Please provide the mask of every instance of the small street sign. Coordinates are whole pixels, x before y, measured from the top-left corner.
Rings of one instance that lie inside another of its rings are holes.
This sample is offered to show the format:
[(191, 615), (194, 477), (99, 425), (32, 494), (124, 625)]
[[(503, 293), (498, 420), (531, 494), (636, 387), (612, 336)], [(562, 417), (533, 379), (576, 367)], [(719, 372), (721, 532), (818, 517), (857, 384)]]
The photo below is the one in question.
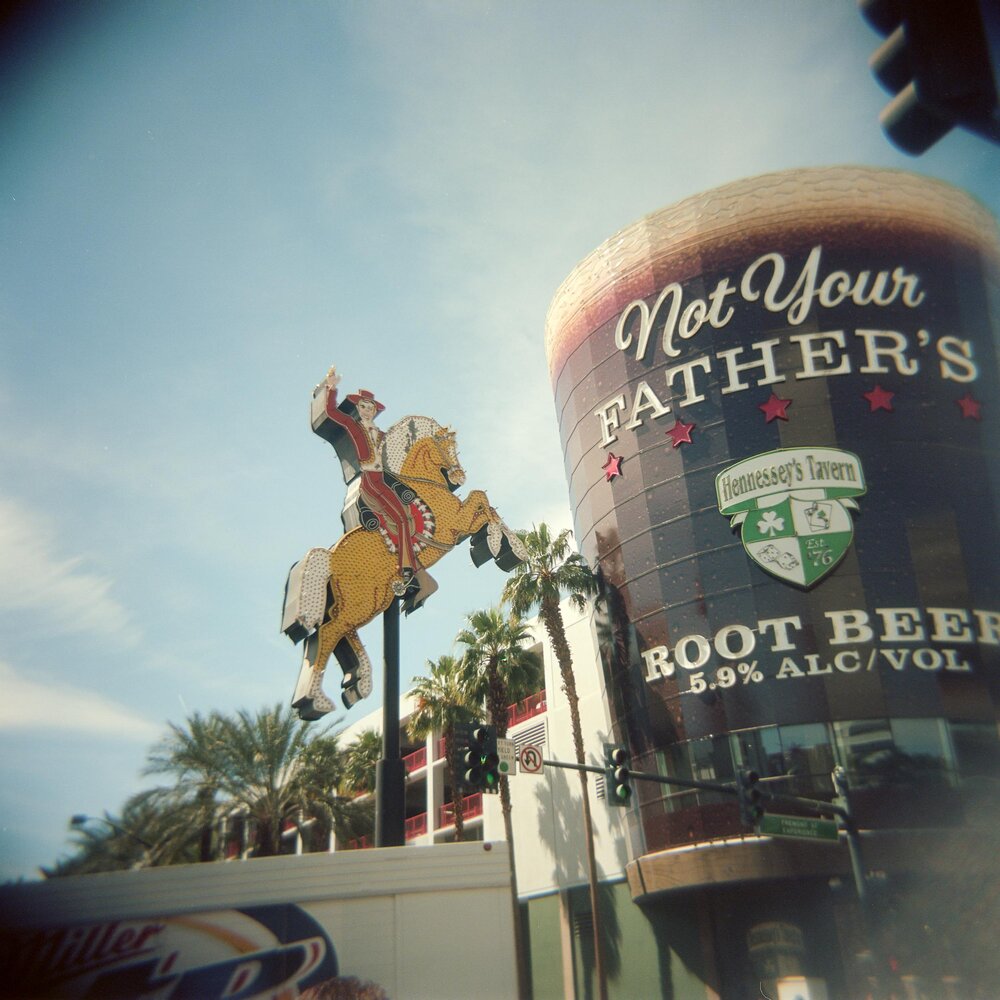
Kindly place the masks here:
[(533, 744), (526, 744), (521, 748), (520, 759), (521, 772), (535, 774), (541, 773), (543, 766), (541, 748)]
[(497, 738), (497, 754), (499, 758), (499, 770), (502, 775), (512, 776), (517, 773), (516, 762), (516, 753), (514, 741), (510, 739)]
[(801, 839), (822, 840), (834, 842), (838, 841), (838, 826), (835, 821), (821, 818), (782, 815), (767, 813), (759, 821), (758, 832), (763, 835)]

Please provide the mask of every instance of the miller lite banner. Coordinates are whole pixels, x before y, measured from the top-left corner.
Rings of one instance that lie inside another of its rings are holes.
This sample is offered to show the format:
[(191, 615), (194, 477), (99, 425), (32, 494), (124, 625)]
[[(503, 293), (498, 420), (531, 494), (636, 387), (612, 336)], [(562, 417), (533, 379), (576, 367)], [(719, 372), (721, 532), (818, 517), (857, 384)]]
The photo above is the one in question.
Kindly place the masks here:
[[(930, 719), (940, 729), (994, 719), (1000, 660), (1000, 487), (997, 334), (1000, 321), (1000, 248), (995, 221), (979, 203), (948, 185), (904, 172), (848, 167), (789, 171), (736, 182), (656, 212), (621, 231), (583, 260), (558, 289), (547, 317), (546, 344), (578, 543), (604, 581), (606, 619), (598, 626), (617, 736), (628, 739), (637, 768), (665, 759), (698, 770), (702, 753), (720, 779), (733, 764), (755, 765), (746, 744), (766, 762), (788, 754), (791, 726), (815, 774), (828, 767), (835, 753), (859, 760), (862, 728), (886, 730), (882, 756)], [(663, 838), (649, 809), (642, 818), (649, 847), (699, 838), (694, 828)], [(691, 741), (726, 739), (728, 734), (748, 734), (724, 767), (718, 750), (692, 747)], [(828, 757), (814, 750), (820, 737), (800, 729), (814, 723), (830, 734)], [(956, 768), (954, 741), (941, 736), (940, 760)]]
[(0, 997), (120, 998), (228, 998), (234, 1000), (300, 997), (309, 986), (334, 981), (338, 971), (335, 951), (322, 926), (299, 907), (290, 904), (135, 920), (110, 919), (77, 926), (0, 932)]
[[(0, 998), (7, 1000), (381, 1000), (414, 997), (456, 1000), (470, 996), (470, 967), (502, 997), (516, 994), (509, 856), (506, 843), (470, 842), (374, 851), (353, 850), (106, 872), (0, 885)], [(442, 933), (442, 893), (447, 900), (448, 933)], [(466, 956), (467, 962), (455, 963), (455, 954)]]

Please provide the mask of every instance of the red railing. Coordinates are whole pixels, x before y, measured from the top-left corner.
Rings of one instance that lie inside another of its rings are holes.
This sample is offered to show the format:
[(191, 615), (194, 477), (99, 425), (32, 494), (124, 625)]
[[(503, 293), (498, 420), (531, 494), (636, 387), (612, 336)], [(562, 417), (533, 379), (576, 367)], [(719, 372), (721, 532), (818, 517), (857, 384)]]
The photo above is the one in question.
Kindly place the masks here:
[[(482, 815), (483, 811), (483, 793), (474, 793), (463, 798), (463, 821)], [(455, 820), (453, 803), (446, 803), (440, 807), (438, 817), (438, 828), (453, 825)]]
[[(521, 723), (535, 716), (547, 711), (546, 689), (542, 689), (534, 694), (508, 707), (508, 728)], [(445, 739), (441, 737), (435, 742), (433, 758), (435, 762), (445, 757)], [(420, 763), (407, 764), (407, 770), (413, 770), (426, 764), (426, 755)], [(419, 750), (403, 759), (408, 762), (423, 751)]]
[(406, 819), (404, 824), (405, 828), (405, 839), (409, 840), (418, 837), (427, 833), (427, 813), (425, 812)]
[[(427, 833), (427, 813), (422, 813), (406, 819), (404, 823), (405, 839), (409, 840), (414, 839)], [(372, 837), (366, 835), (349, 841), (345, 844), (343, 849), (348, 850), (368, 849), (374, 847), (374, 843)]]
[(427, 760), (427, 754), (426, 747), (423, 747), (403, 757), (404, 764), (407, 774), (426, 766)]
[(547, 710), (546, 691), (543, 689), (513, 705), (508, 707), (508, 727), (512, 727), (546, 711)]

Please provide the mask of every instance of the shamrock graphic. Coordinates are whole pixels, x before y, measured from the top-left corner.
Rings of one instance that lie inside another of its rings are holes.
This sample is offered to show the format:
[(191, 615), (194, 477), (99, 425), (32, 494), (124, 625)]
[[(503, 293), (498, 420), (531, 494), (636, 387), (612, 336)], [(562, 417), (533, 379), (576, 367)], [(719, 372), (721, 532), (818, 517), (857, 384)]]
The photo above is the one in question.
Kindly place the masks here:
[(768, 510), (757, 524), (757, 531), (762, 535), (773, 536), (784, 529), (784, 519), (778, 516), (776, 512)]

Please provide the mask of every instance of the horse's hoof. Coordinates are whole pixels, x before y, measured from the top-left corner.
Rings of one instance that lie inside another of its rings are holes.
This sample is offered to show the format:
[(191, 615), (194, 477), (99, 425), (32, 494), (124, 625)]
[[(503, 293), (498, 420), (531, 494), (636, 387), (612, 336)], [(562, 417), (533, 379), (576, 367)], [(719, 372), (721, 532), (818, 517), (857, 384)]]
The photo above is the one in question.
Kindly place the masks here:
[(292, 706), (297, 712), (302, 721), (314, 721), (333, 711), (334, 703), (321, 692), (318, 697), (311, 697), (303, 698), (293, 702)]
[[(302, 673), (296, 692), (297, 697), (293, 696), (292, 707), (296, 709), (300, 718), (305, 721), (314, 721), (331, 712), (335, 706), (322, 689), (322, 673), (304, 665)], [(300, 693), (303, 685), (307, 682), (309, 686), (305, 692)]]
[(292, 705), (301, 721), (315, 721), (321, 718), (330, 710), (322, 711), (316, 707), (311, 699), (302, 699)]

